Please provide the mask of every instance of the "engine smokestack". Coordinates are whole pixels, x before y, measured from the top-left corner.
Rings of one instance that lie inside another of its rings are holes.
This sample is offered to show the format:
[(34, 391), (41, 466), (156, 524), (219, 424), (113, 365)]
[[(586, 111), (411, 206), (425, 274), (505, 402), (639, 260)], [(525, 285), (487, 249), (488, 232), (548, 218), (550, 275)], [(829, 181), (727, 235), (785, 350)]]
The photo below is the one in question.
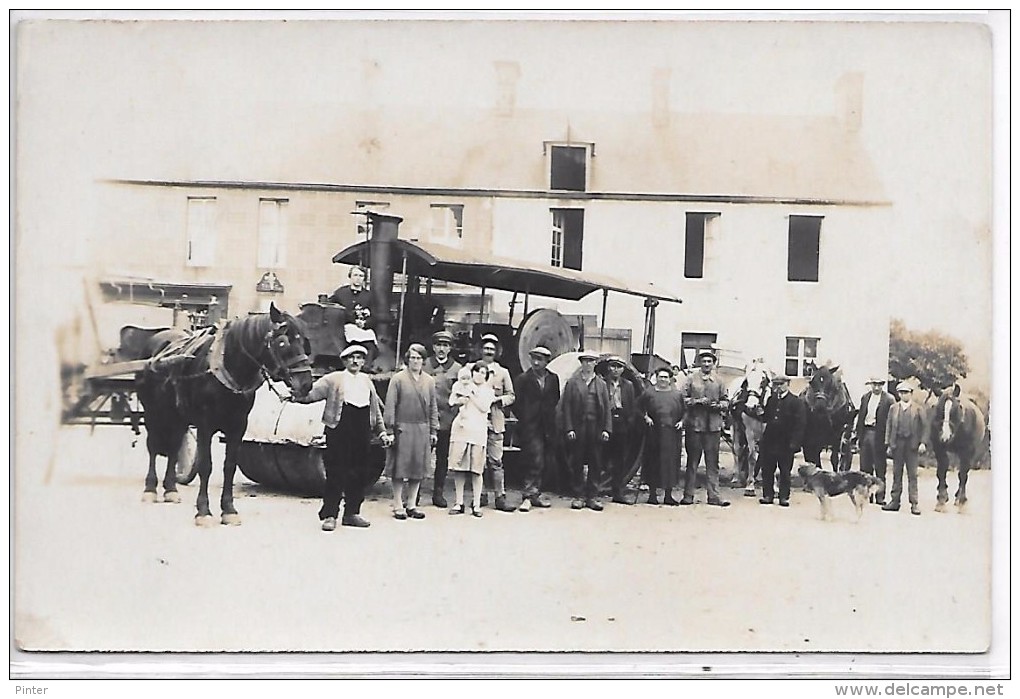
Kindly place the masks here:
[(391, 344), (394, 338), (391, 304), (394, 276), (394, 265), (393, 243), (398, 237), (398, 228), (403, 218), (371, 211), (367, 213), (370, 233), (369, 258), (369, 268), (371, 277), (370, 292), (371, 315), (376, 321), (376, 332), (381, 341)]

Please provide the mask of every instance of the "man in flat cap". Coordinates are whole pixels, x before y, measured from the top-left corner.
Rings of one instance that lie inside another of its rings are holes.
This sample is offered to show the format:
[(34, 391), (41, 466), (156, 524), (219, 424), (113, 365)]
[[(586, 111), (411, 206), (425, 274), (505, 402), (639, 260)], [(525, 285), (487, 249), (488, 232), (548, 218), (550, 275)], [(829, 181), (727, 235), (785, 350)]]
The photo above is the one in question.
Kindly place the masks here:
[(361, 372), (367, 355), (365, 348), (359, 345), (348, 345), (339, 356), (346, 366), (346, 370), (332, 372), (317, 380), (308, 394), (304, 397), (288, 396), (287, 400), (305, 404), (326, 401), (322, 417), (326, 444), (323, 460), (326, 477), (326, 483), (319, 515), (322, 531), (335, 531), (341, 499), (345, 503), (342, 525), (361, 528), (369, 526), (369, 522), (359, 515), (366, 490), (377, 480), (380, 474), (370, 457), (370, 438), (374, 432), (387, 447), (392, 441), (386, 432), (383, 417), (382, 403), (370, 378)]
[(425, 361), (424, 370), (435, 378), (439, 415), (439, 427), (435, 449), (435, 468), (432, 501), (435, 507), (446, 508), (448, 504), (444, 494), (445, 485), (447, 477), (451, 427), (457, 411), (448, 403), (452, 386), (457, 381), (462, 365), (454, 359), (451, 353), (454, 339), (452, 334), (444, 329), (432, 335), (432, 346), (433, 354)]
[(556, 423), (556, 411), (561, 395), (559, 377), (546, 368), (553, 354), (545, 346), (537, 346), (529, 351), (530, 367), (516, 378), (514, 382), (516, 400), (511, 408), (518, 419), (517, 431), (519, 435), (525, 472), (522, 502), (518, 509), (527, 512), (533, 507), (546, 508), (551, 504), (541, 496), (542, 479), (553, 464)]
[[(596, 511), (603, 511), (603, 506), (599, 500), (599, 488), (602, 478), (604, 445), (610, 440), (612, 429), (612, 418), (606, 382), (594, 372), (598, 355), (589, 351), (584, 351), (579, 354), (580, 368), (566, 383), (561, 400), (561, 411), (573, 491), (572, 509), (582, 509), (586, 507)], [(586, 463), (588, 467), (586, 479), (584, 468)]]
[[(862, 396), (856, 423), (860, 460), (860, 470), (865, 473), (872, 474), (885, 482), (887, 466), (885, 436), (888, 414), (896, 400), (885, 389), (886, 381), (878, 376), (871, 376), (867, 382), (870, 390)], [(875, 496), (875, 502), (880, 505), (885, 505), (885, 485), (882, 491)]]
[(882, 509), (886, 511), (899, 511), (902, 492), (902, 479), (905, 466), (908, 483), (908, 496), (911, 506), (911, 515), (921, 515), (918, 500), (917, 476), (919, 455), (927, 452), (923, 442), (924, 432), (924, 420), (922, 410), (913, 400), (913, 386), (906, 382), (900, 382), (897, 387), (899, 403), (891, 407), (887, 419), (885, 439), (889, 455), (893, 462), (893, 483), (889, 501)]
[(724, 507), (729, 506), (730, 502), (721, 498), (719, 492), (719, 451), (723, 417), (728, 407), (728, 399), (725, 386), (715, 373), (716, 355), (712, 350), (704, 349), (699, 351), (696, 358), (700, 370), (693, 372), (685, 379), (681, 389), (686, 409), (685, 420), (686, 439), (685, 443), (687, 458), (684, 493), (680, 505), (690, 505), (694, 503), (698, 466), (704, 453), (709, 505)]
[[(498, 337), (492, 334), (486, 334), (481, 337), (482, 362), (489, 368), (489, 383), (497, 399), (492, 405), (489, 415), (485, 476), (488, 481), (488, 488), (494, 491), (496, 509), (505, 512), (511, 512), (515, 510), (506, 500), (505, 482), (503, 464), (503, 456), (505, 425), (506, 420), (504, 410), (515, 402), (515, 389), (508, 370), (500, 365), (496, 360), (500, 345)], [(482, 506), (488, 502), (487, 494), (483, 494)]]
[(631, 505), (635, 503), (635, 495), (626, 493), (626, 486), (634, 474), (634, 462), (629, 460), (631, 456), (630, 450), (633, 437), (637, 428), (638, 411), (634, 387), (629, 380), (622, 377), (627, 363), (620, 356), (612, 355), (605, 358), (606, 366), (606, 381), (609, 394), (612, 423), (611, 437), (607, 445), (605, 455), (605, 469), (601, 486), (610, 488), (613, 503)]
[(775, 372), (773, 376), (771, 394), (766, 404), (764, 414), (765, 427), (761, 441), (758, 462), (760, 466), (763, 483), (763, 497), (758, 500), (762, 505), (771, 505), (775, 500), (775, 480), (777, 469), (779, 476), (779, 506), (789, 507), (792, 465), (795, 453), (801, 448), (807, 416), (807, 407), (803, 400), (789, 391), (790, 378), (781, 372)]

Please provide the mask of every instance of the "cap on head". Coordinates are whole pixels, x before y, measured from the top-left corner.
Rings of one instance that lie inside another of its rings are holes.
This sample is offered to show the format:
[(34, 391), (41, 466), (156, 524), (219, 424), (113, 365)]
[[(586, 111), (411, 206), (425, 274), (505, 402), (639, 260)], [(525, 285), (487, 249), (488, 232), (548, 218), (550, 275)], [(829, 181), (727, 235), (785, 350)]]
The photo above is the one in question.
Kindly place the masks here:
[(906, 382), (900, 382), (897, 386), (897, 393), (912, 393), (914, 389), (912, 385)]
[(481, 346), (483, 349), (487, 346), (491, 346), (497, 350), (500, 344), (499, 339), (496, 335), (492, 334), (486, 334), (481, 337)]
[(341, 359), (357, 354), (366, 357), (368, 353), (366, 348), (358, 344), (350, 344), (340, 354)]
[(550, 359), (552, 356), (552, 352), (547, 348), (543, 346), (537, 346), (529, 350), (528, 354), (532, 356), (540, 356), (546, 359)]
[(441, 330), (433, 334), (432, 339), (433, 344), (443, 343), (452, 344), (454, 340), (453, 334), (445, 330)]
[(884, 379), (880, 378), (876, 375), (873, 375), (867, 379), (866, 384), (878, 384), (883, 386), (887, 383)]
[(588, 350), (584, 350), (578, 355), (578, 359), (582, 361), (590, 360), (591, 361), (596, 361), (599, 355), (594, 352)]
[(772, 384), (790, 384), (790, 378), (783, 373), (778, 372), (773, 374), (772, 379)]
[(714, 351), (710, 349), (702, 349), (697, 353), (696, 357), (696, 361), (700, 362), (703, 358), (707, 357), (711, 359), (714, 363), (718, 360)]
[(626, 367), (626, 363), (623, 358), (617, 355), (611, 355), (606, 358), (606, 361), (611, 365), (618, 365), (625, 368)]

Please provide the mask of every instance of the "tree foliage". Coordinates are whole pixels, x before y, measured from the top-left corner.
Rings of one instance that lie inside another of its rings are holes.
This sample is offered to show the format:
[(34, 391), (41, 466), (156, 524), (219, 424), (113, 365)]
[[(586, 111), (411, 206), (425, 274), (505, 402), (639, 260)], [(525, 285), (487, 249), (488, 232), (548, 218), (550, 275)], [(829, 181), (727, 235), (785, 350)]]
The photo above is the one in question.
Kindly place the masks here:
[(893, 319), (890, 328), (890, 373), (898, 380), (916, 376), (923, 388), (932, 391), (948, 385), (961, 378), (965, 378), (969, 369), (969, 363), (961, 343), (954, 338), (935, 331), (918, 332), (908, 329), (901, 320)]

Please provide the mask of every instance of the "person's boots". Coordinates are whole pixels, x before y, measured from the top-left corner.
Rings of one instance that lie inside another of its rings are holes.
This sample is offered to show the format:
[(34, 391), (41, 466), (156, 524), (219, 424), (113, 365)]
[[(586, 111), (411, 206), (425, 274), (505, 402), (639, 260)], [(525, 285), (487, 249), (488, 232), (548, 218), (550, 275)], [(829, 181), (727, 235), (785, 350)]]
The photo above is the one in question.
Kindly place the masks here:
[(504, 494), (496, 497), (495, 500), (495, 509), (502, 512), (512, 512), (516, 509), (507, 503), (506, 495)]

